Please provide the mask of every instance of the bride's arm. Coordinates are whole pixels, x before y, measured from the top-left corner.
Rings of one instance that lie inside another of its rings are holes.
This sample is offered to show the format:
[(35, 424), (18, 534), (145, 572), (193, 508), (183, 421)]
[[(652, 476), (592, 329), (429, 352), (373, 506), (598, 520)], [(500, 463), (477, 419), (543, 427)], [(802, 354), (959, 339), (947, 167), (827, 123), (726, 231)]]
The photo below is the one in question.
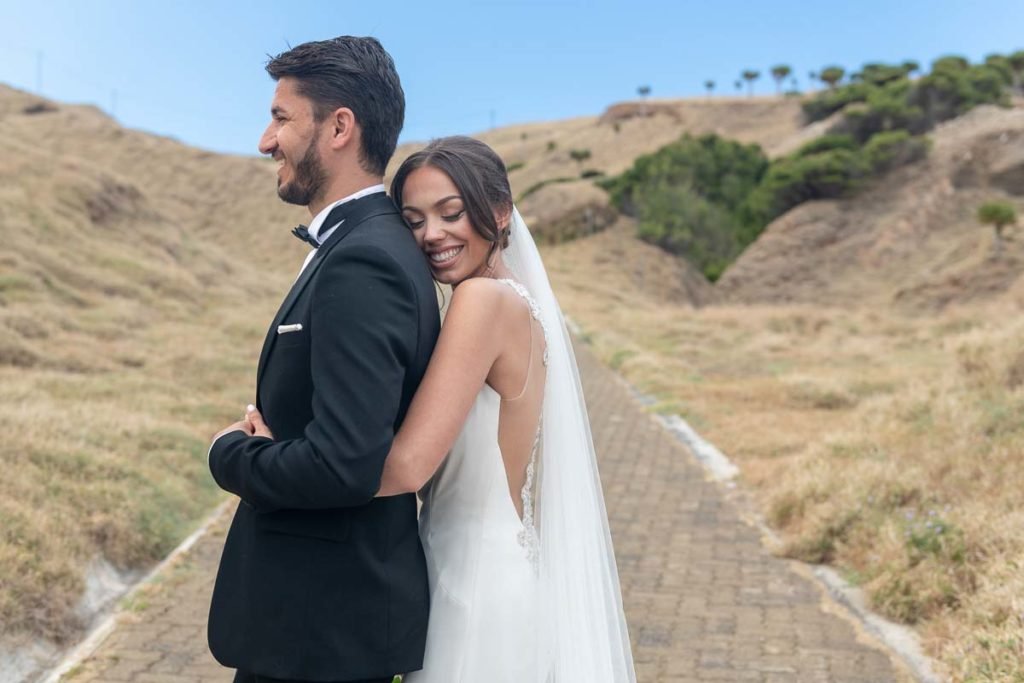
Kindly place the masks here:
[(454, 443), (474, 401), (499, 355), (503, 337), (501, 307), (506, 300), (502, 295), (501, 284), (489, 279), (475, 278), (461, 282), (454, 291), (451, 303), (427, 370), (386, 459), (378, 497), (418, 491), (435, 472)]

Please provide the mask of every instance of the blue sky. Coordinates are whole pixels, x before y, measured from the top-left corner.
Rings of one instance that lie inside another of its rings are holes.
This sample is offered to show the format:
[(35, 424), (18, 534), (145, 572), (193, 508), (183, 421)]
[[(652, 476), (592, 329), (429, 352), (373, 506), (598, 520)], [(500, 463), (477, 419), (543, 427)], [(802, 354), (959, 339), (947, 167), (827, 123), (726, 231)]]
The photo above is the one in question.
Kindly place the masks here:
[(480, 131), (496, 125), (598, 114), (612, 102), (635, 98), (637, 85), (650, 84), (654, 98), (702, 95), (704, 80), (715, 79), (720, 93), (731, 94), (739, 71), (754, 67), (764, 73), (756, 91), (767, 93), (774, 88), (766, 72), (775, 63), (791, 64), (804, 86), (808, 71), (833, 63), (855, 68), (868, 61), (930, 60), (951, 52), (977, 60), (990, 53), (1024, 49), (1024, 3), (1020, 0), (872, 0), (820, 2), (715, 0), (711, 1), (502, 0), (353, 2), (316, 0), (232, 2), (221, 0), (158, 2), (154, 0), (0, 0), (0, 82), (60, 100), (96, 104), (127, 126), (148, 130), (216, 151), (252, 154), (266, 121), (274, 84), (262, 69), (266, 58), (301, 42), (344, 34), (377, 36), (394, 57), (407, 94), (407, 114), (403, 141)]

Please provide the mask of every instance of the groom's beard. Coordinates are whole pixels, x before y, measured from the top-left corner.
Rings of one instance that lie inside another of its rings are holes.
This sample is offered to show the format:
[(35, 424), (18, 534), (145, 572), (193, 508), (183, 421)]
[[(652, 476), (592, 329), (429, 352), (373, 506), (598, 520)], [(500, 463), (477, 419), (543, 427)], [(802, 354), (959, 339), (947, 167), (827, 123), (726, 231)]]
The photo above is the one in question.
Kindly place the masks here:
[(292, 181), (284, 185), (278, 185), (278, 196), (285, 202), (302, 206), (308, 206), (320, 197), (328, 178), (317, 148), (319, 134), (310, 144), (305, 154), (295, 167)]

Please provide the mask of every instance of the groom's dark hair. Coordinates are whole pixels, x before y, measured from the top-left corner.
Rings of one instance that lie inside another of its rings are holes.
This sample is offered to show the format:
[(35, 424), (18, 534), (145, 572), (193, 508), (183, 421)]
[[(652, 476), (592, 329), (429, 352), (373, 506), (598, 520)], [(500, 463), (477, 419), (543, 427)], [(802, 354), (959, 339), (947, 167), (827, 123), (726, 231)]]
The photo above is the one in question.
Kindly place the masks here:
[(265, 68), (275, 82), (284, 76), (296, 79), (298, 92), (312, 101), (315, 120), (320, 123), (338, 108), (346, 107), (352, 110), (360, 127), (362, 140), (360, 161), (366, 171), (382, 176), (395, 150), (404, 119), (405, 102), (404, 93), (393, 60), (377, 39), (370, 37), (339, 36), (333, 39), (303, 43), (270, 59)]

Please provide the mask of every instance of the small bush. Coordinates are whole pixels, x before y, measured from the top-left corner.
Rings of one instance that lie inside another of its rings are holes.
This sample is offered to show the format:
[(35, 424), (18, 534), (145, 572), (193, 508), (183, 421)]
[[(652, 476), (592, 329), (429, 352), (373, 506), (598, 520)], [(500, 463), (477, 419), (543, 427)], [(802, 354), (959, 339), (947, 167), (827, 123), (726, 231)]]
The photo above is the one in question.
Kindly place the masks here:
[(852, 136), (843, 134), (830, 134), (819, 137), (807, 143), (795, 154), (800, 157), (840, 149), (853, 150), (857, 149), (857, 145)]
[(591, 157), (591, 151), (588, 149), (572, 149), (569, 153), (570, 158), (580, 164)]
[(921, 160), (927, 155), (930, 145), (927, 139), (920, 137), (914, 137), (904, 130), (897, 130), (878, 133), (871, 138), (864, 147), (864, 154), (868, 163), (876, 173), (885, 173), (897, 167)]

